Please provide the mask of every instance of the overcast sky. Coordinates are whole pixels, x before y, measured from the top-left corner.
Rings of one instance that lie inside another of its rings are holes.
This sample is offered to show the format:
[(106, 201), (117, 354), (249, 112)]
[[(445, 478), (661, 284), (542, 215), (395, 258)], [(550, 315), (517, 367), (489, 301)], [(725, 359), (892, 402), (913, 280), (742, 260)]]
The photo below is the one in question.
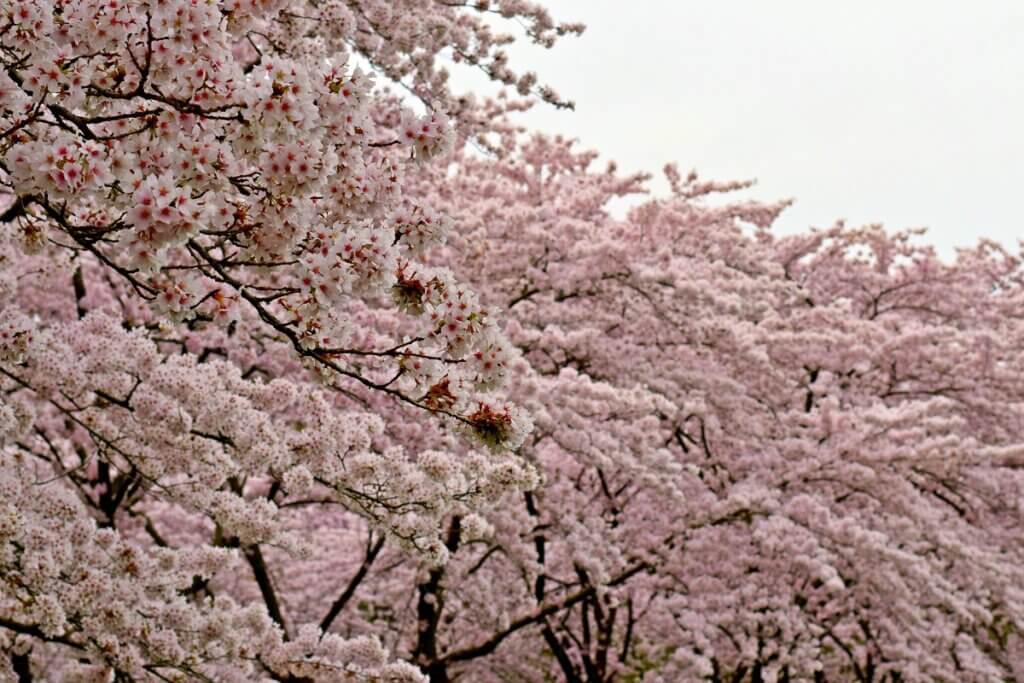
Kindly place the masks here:
[(924, 226), (944, 254), (986, 235), (1014, 248), (1024, 233), (1021, 205), (1024, 194), (1024, 6), (1020, 0), (859, 0), (855, 3), (805, 0), (547, 0), (556, 19), (581, 20), (589, 27), (581, 38), (567, 38), (552, 50), (514, 49), (512, 55), (577, 104), (576, 112), (560, 112), (544, 106), (526, 117), (531, 126), (576, 137), (626, 170), (658, 170), (669, 160), (714, 179), (757, 178), (751, 197), (797, 199), (780, 220), (781, 231), (831, 225), (839, 217), (851, 223), (882, 222), (890, 228)]

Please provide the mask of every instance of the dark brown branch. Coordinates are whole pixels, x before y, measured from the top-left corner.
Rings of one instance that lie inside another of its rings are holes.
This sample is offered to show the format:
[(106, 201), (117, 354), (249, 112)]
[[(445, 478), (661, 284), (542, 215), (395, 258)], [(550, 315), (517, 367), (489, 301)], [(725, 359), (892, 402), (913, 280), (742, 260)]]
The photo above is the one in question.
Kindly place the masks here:
[(385, 537), (381, 534), (372, 545), (367, 548), (365, 557), (359, 568), (349, 581), (345, 588), (332, 605), (330, 609), (321, 622), (320, 627), (322, 633), (326, 633), (335, 619), (341, 612), (355, 593), (358, 587), (368, 573), (373, 563), (384, 545)]
[[(569, 655), (564, 644), (558, 640), (552, 627), (545, 618), (542, 623), (542, 636), (555, 657), (568, 683), (581, 683), (576, 667)], [(537, 605), (543, 604), (546, 594), (546, 535), (536, 532), (540, 529), (535, 527), (534, 545), (538, 564), (541, 568), (534, 582), (534, 595)], [(524, 495), (527, 511), (532, 518), (539, 519), (540, 514), (536, 504), (536, 500), (532, 492), (526, 491)]]
[(0, 215), (0, 223), (5, 223), (10, 222), (20, 217), (27, 215), (25, 209), (25, 201), (20, 197), (16, 197), (14, 202), (4, 211)]
[[(442, 661), (447, 662), (466, 661), (490, 654), (508, 637), (522, 629), (540, 622), (550, 616), (575, 605), (595, 594), (596, 587), (588, 586), (571, 594), (560, 601), (513, 620), (508, 627), (497, 632), (486, 640), (476, 645), (452, 652), (445, 656)], [(609, 587), (622, 584), (637, 574), (651, 569), (646, 562), (640, 562), (617, 575), (604, 585)]]
[(85, 317), (86, 312), (83, 305), (83, 301), (87, 294), (81, 266), (75, 269), (72, 280), (76, 303), (76, 310), (78, 318), (81, 319)]
[(271, 580), (270, 573), (258, 544), (244, 547), (244, 555), (249, 563), (267, 608), (268, 614), (275, 623), (281, 628), (283, 640), (288, 640), (289, 636), (283, 613)]
[(30, 666), (30, 653), (17, 654), (12, 652), (10, 657), (12, 669), (17, 676), (17, 683), (32, 683), (33, 679)]
[[(445, 600), (444, 587), (441, 582), (444, 577), (444, 566), (430, 569), (426, 580), (418, 585), (419, 598), (417, 605), (418, 629), (416, 646), (412, 654), (414, 660), (430, 678), (431, 683), (446, 683), (450, 680), (447, 669), (447, 659), (439, 657), (437, 635)], [(457, 516), (451, 520), (445, 544), (449, 551), (453, 553), (457, 550), (461, 539), (461, 518)]]
[(46, 642), (50, 642), (68, 646), (77, 649), (84, 649), (83, 646), (75, 642), (68, 635), (46, 635), (38, 626), (23, 624), (0, 616), (0, 627), (5, 628), (13, 632), (34, 637)]

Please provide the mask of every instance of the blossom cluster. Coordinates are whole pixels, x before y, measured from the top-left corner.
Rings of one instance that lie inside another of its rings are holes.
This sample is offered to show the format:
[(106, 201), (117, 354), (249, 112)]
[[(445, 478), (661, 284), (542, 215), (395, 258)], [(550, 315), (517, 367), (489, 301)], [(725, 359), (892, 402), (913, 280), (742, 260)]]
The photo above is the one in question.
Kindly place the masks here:
[[(8, 131), (1, 152), (8, 175), (2, 180), (24, 208), (17, 220), (25, 246), (38, 250), (49, 238), (93, 254), (153, 307), (154, 314), (174, 321), (211, 320), (229, 325), (248, 315), (286, 335), (319, 377), (330, 383), (353, 377), (367, 386), (379, 383), (378, 374), (401, 368), (399, 356), (378, 355), (373, 369), (355, 368), (348, 355), (352, 324), (343, 309), (376, 304), (391, 295), (403, 273), (419, 268), (425, 250), (442, 242), (455, 226), (442, 211), (403, 198), (403, 168), (450, 152), (455, 142), (453, 122), (442, 111), (448, 99), (442, 92), (424, 115), (374, 90), (374, 78), (355, 63), (350, 44), (363, 30), (379, 27), (380, 8), (366, 6), (356, 22), (348, 21), (353, 10), (336, 3), (309, 3), (286, 10), (281, 3), (238, 3), (221, 7), (209, 3), (85, 2), (58, 8), (49, 0), (18, 0), (0, 8), (13, 38), (0, 91), (0, 128)], [(442, 362), (463, 406), (496, 400), (480, 394), (500, 385), (500, 348), (506, 347), (494, 317), (448, 274), (440, 277), (427, 305), (400, 307), (413, 318), (388, 346), (415, 339), (405, 350)], [(395, 46), (385, 42), (359, 49), (389, 76), (385, 54)], [(459, 12), (430, 7), (418, 11), (457, 23)], [(323, 40), (312, 39), (309, 30), (339, 18)], [(508, 10), (554, 26), (530, 6)], [(408, 387), (406, 397), (417, 401), (432, 385)], [(469, 353), (491, 358), (476, 365), (458, 362)]]

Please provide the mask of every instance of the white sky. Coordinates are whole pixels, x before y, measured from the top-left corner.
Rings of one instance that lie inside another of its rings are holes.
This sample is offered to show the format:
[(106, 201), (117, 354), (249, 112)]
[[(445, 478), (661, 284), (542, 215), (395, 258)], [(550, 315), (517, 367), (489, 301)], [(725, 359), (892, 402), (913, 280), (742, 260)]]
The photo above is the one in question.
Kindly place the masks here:
[(540, 107), (525, 117), (531, 127), (567, 135), (617, 161), (623, 171), (659, 171), (666, 162), (677, 161), (684, 172), (694, 167), (706, 179), (756, 178), (759, 184), (746, 195), (767, 200), (792, 197), (797, 200), (777, 224), (782, 232), (830, 225), (839, 217), (853, 224), (881, 221), (890, 228), (927, 226), (930, 240), (944, 255), (985, 235), (1014, 248), (1024, 229), (1021, 207), (1024, 179), (1024, 4), (1017, 0), (771, 0), (546, 0), (557, 20), (580, 20), (589, 26), (582, 38), (566, 38), (552, 50), (513, 48), (513, 64), (539, 71), (542, 80), (578, 104), (575, 113)]

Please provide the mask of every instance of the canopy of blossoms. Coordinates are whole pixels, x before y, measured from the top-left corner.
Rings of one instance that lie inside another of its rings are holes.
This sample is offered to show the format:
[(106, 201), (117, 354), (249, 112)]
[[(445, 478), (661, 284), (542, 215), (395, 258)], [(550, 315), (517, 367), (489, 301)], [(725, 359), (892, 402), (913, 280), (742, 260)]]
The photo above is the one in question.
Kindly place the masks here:
[[(1019, 258), (986, 241), (945, 263), (912, 234), (839, 226), (782, 239), (768, 230), (785, 205), (727, 200), (743, 183), (713, 183), (665, 169), (673, 192), (614, 217), (609, 203), (644, 191), (646, 177), (592, 169), (595, 154), (516, 128), (513, 115), (534, 100), (569, 108), (553, 90), (507, 64), (505, 24), (542, 46), (580, 30), (527, 1), (353, 0), (0, 0), (0, 679), (16, 681), (622, 681), (996, 681), (1024, 677), (1024, 550), (1019, 541), (1024, 485), (1024, 271)], [(445, 64), (468, 65), (516, 94), (490, 99), (452, 91)]]

